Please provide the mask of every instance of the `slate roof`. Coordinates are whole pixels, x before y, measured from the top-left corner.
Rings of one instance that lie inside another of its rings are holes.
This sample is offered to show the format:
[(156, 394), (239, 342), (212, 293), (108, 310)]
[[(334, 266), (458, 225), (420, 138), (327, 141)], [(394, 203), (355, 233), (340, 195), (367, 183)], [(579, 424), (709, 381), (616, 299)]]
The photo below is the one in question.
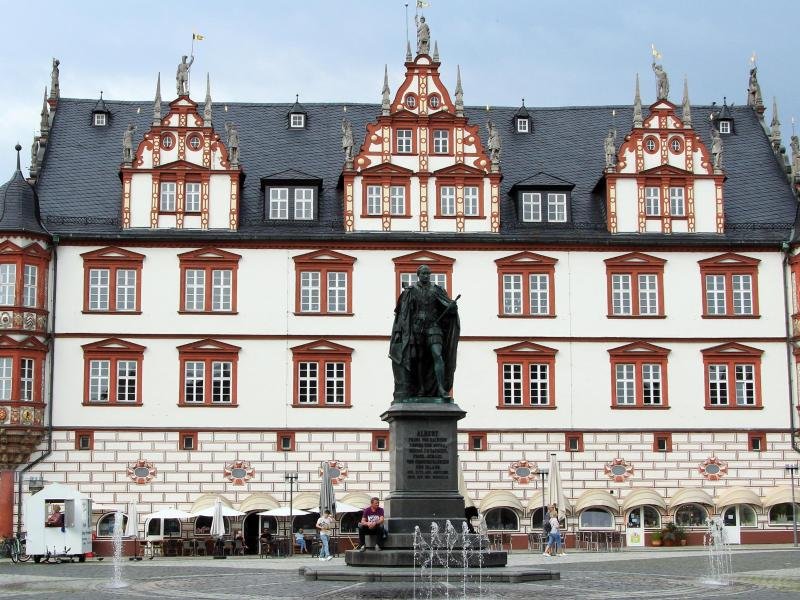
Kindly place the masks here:
[(49, 236), (49, 232), (41, 225), (38, 202), (34, 188), (27, 182), (19, 167), (19, 158), (18, 156), (17, 168), (11, 179), (0, 187), (0, 232), (23, 232), (39, 234)]
[[(301, 239), (305, 238), (414, 240), (425, 239), (498, 242), (497, 234), (456, 234), (381, 232), (345, 233), (343, 227), (342, 194), (339, 181), (343, 165), (340, 126), (345, 104), (305, 104), (309, 117), (307, 129), (288, 129), (285, 117), (293, 104), (228, 103), (224, 114), (220, 103), (214, 103), (215, 122), (235, 122), (240, 136), (240, 162), (246, 174), (241, 197), (241, 224), (239, 232), (175, 230), (122, 230), (119, 224), (121, 196), (120, 169), (123, 130), (130, 123), (137, 125), (135, 144), (151, 126), (152, 101), (104, 101), (115, 117), (107, 127), (91, 127), (88, 118), (97, 100), (60, 98), (49, 138), (47, 156), (36, 185), (46, 228), (62, 236), (179, 239)], [(469, 123), (478, 124), (485, 143), (487, 118), (499, 124), (502, 139), (501, 238), (509, 241), (563, 243), (641, 244), (644, 238), (651, 245), (696, 244), (775, 244), (787, 239), (795, 217), (796, 202), (756, 113), (749, 107), (728, 107), (736, 122), (736, 135), (725, 136), (723, 164), (727, 177), (724, 187), (726, 234), (609, 234), (604, 227), (603, 142), (615, 109), (617, 128), (624, 137), (632, 120), (632, 106), (596, 106), (590, 107), (527, 108), (537, 125), (532, 133), (515, 134), (512, 121), (518, 107), (493, 107), (489, 116), (484, 108), (466, 108)], [(265, 221), (261, 179), (290, 169), (321, 178), (319, 220), (310, 222)], [(571, 194), (572, 223), (531, 225), (517, 221), (515, 202), (508, 192), (512, 186), (542, 172), (574, 184)], [(381, 111), (379, 104), (346, 104), (346, 115), (352, 124), (356, 144), (363, 143), (366, 123), (374, 121)], [(704, 123), (713, 107), (693, 106), (696, 122)], [(710, 148), (709, 128), (699, 127), (699, 132)]]

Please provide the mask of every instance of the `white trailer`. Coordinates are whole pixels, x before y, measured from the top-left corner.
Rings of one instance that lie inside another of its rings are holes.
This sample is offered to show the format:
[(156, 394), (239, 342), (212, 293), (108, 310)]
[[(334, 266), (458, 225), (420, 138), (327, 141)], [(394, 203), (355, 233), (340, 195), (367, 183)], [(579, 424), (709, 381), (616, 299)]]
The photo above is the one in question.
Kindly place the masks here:
[[(92, 550), (92, 529), (91, 525), (92, 503), (91, 499), (68, 486), (60, 484), (50, 484), (28, 498), (25, 503), (24, 519), (26, 534), (26, 552), (38, 562), (45, 557), (65, 558), (69, 559), (76, 558), (82, 562)], [(63, 519), (54, 519), (50, 517), (57, 508), (63, 513)]]

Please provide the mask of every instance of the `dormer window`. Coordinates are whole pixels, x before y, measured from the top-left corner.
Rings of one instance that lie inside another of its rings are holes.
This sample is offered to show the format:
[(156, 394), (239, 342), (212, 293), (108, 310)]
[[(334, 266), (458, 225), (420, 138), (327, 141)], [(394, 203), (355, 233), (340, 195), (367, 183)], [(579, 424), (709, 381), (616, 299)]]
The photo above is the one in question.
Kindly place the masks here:
[(529, 133), (529, 118), (516, 118), (516, 131), (519, 133)]
[(103, 98), (103, 91), (100, 92), (100, 97), (94, 106), (91, 115), (91, 124), (95, 127), (108, 127), (111, 114)]
[(289, 125), (291, 129), (301, 129), (305, 128), (305, 115), (297, 113), (290, 113), (290, 123)]
[(107, 113), (94, 113), (94, 118), (93, 125), (99, 127), (103, 127), (107, 125)]
[(532, 127), (531, 116), (524, 103), (524, 98), (520, 107), (514, 114), (512, 124), (516, 133), (530, 133)]
[(731, 122), (727, 120), (723, 120), (718, 122), (718, 129), (720, 134), (731, 134)]

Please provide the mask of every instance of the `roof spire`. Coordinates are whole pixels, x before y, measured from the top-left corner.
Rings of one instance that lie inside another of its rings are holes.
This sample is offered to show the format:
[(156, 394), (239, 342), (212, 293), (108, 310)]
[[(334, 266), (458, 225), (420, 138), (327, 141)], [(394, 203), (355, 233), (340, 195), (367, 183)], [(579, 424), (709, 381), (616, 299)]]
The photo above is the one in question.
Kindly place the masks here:
[(385, 65), (385, 69), (383, 86), (382, 91), (382, 116), (389, 116), (391, 108), (390, 91), (388, 80), (388, 65)]
[(44, 92), (43, 102), (42, 109), (40, 115), (40, 130), (42, 135), (46, 136), (49, 131), (50, 124), (49, 113), (49, 109), (47, 88), (45, 85)]
[(161, 121), (161, 102), (160, 79), (160, 71), (157, 77), (157, 84), (155, 97), (153, 111), (153, 125), (160, 125)]
[(683, 109), (682, 113), (683, 121), (685, 127), (692, 127), (691, 114), (691, 109), (689, 97), (688, 86), (688, 78), (686, 75), (684, 78), (683, 105)]
[(639, 128), (643, 127), (642, 106), (640, 92), (639, 77), (639, 73), (636, 74), (635, 93), (633, 115), (633, 126)]
[(22, 147), (18, 142), (15, 146), (15, 149), (17, 153), (16, 162), (16, 171), (21, 172), (20, 156), (20, 152), (22, 148)]
[(438, 47), (438, 41), (434, 41), (434, 49), (432, 58), (433, 62), (437, 62), (436, 63), (440, 62), (439, 52)]
[(411, 41), (407, 40), (407, 45), (405, 61), (410, 63), (413, 59), (413, 58), (411, 50), (410, 42)]
[(460, 65), (457, 65), (457, 81), (455, 91), (455, 104), (456, 116), (463, 117), (464, 115), (464, 111), (463, 90), (461, 80)]
[(207, 87), (206, 92), (204, 109), (203, 116), (205, 126), (210, 127), (212, 120), (212, 102), (210, 88), (210, 75), (207, 71)]
[(781, 131), (778, 110), (777, 101), (775, 97), (773, 97), (773, 114), (770, 126), (770, 138), (773, 148), (777, 152), (779, 152), (781, 144)]

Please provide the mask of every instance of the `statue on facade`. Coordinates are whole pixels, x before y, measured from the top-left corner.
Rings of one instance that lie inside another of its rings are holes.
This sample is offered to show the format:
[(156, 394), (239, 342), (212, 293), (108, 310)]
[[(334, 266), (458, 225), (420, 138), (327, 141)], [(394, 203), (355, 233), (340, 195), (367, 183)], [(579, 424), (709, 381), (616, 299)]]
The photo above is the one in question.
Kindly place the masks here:
[[(194, 56), (188, 57), (184, 54), (177, 68), (176, 77), (176, 87), (178, 96), (189, 95), (188, 85), (189, 87), (189, 74), (190, 68), (194, 60)], [(189, 59), (187, 63), (187, 58)]]
[(657, 100), (667, 100), (669, 95), (669, 83), (668, 76), (661, 64), (657, 64), (654, 57), (652, 64), (652, 68), (656, 76), (657, 94)]
[(239, 161), (239, 137), (237, 129), (233, 123), (228, 122), (225, 126), (228, 138), (227, 146), (228, 150), (229, 163), (234, 167), (238, 165)]
[(793, 173), (795, 178), (800, 178), (800, 141), (797, 135), (792, 135), (790, 139), (790, 146), (792, 154), (792, 165)]
[(127, 163), (131, 163), (133, 160), (133, 134), (136, 128), (133, 124), (129, 124), (123, 134), (123, 162)]
[(430, 30), (427, 24), (424, 16), (415, 16), (415, 21), (417, 25), (417, 54), (430, 54)]
[(723, 142), (720, 134), (716, 128), (712, 126), (711, 131), (711, 135), (712, 141), (711, 150), (713, 166), (714, 170), (717, 171), (721, 170), (723, 147)]
[(404, 289), (397, 301), (390, 343), (389, 356), (392, 362), (394, 378), (394, 400), (400, 402), (419, 397), (435, 397), (448, 399), (453, 384), (460, 327), (456, 300), (451, 300), (444, 289), (431, 282), (431, 272), (428, 265), (421, 265), (417, 270), (417, 282)]
[(51, 83), (50, 98), (60, 98), (59, 70), (60, 60), (53, 58), (52, 62), (51, 79)]
[(607, 169), (611, 169), (615, 166), (616, 150), (615, 146), (616, 134), (616, 130), (612, 128), (609, 132), (604, 141), (605, 161), (605, 166)]
[(761, 89), (757, 79), (757, 66), (754, 65), (750, 70), (748, 89), (748, 99), (747, 104), (750, 106), (759, 106), (763, 104)]
[(345, 155), (345, 159), (348, 164), (351, 164), (353, 159), (353, 149), (354, 143), (352, 130), (352, 126), (348, 119), (344, 117), (341, 124), (342, 140), (342, 149)]
[(488, 137), (488, 142), (487, 146), (489, 150), (491, 162), (495, 164), (499, 163), (501, 148), (501, 140), (499, 131), (495, 124), (490, 119), (487, 123)]

